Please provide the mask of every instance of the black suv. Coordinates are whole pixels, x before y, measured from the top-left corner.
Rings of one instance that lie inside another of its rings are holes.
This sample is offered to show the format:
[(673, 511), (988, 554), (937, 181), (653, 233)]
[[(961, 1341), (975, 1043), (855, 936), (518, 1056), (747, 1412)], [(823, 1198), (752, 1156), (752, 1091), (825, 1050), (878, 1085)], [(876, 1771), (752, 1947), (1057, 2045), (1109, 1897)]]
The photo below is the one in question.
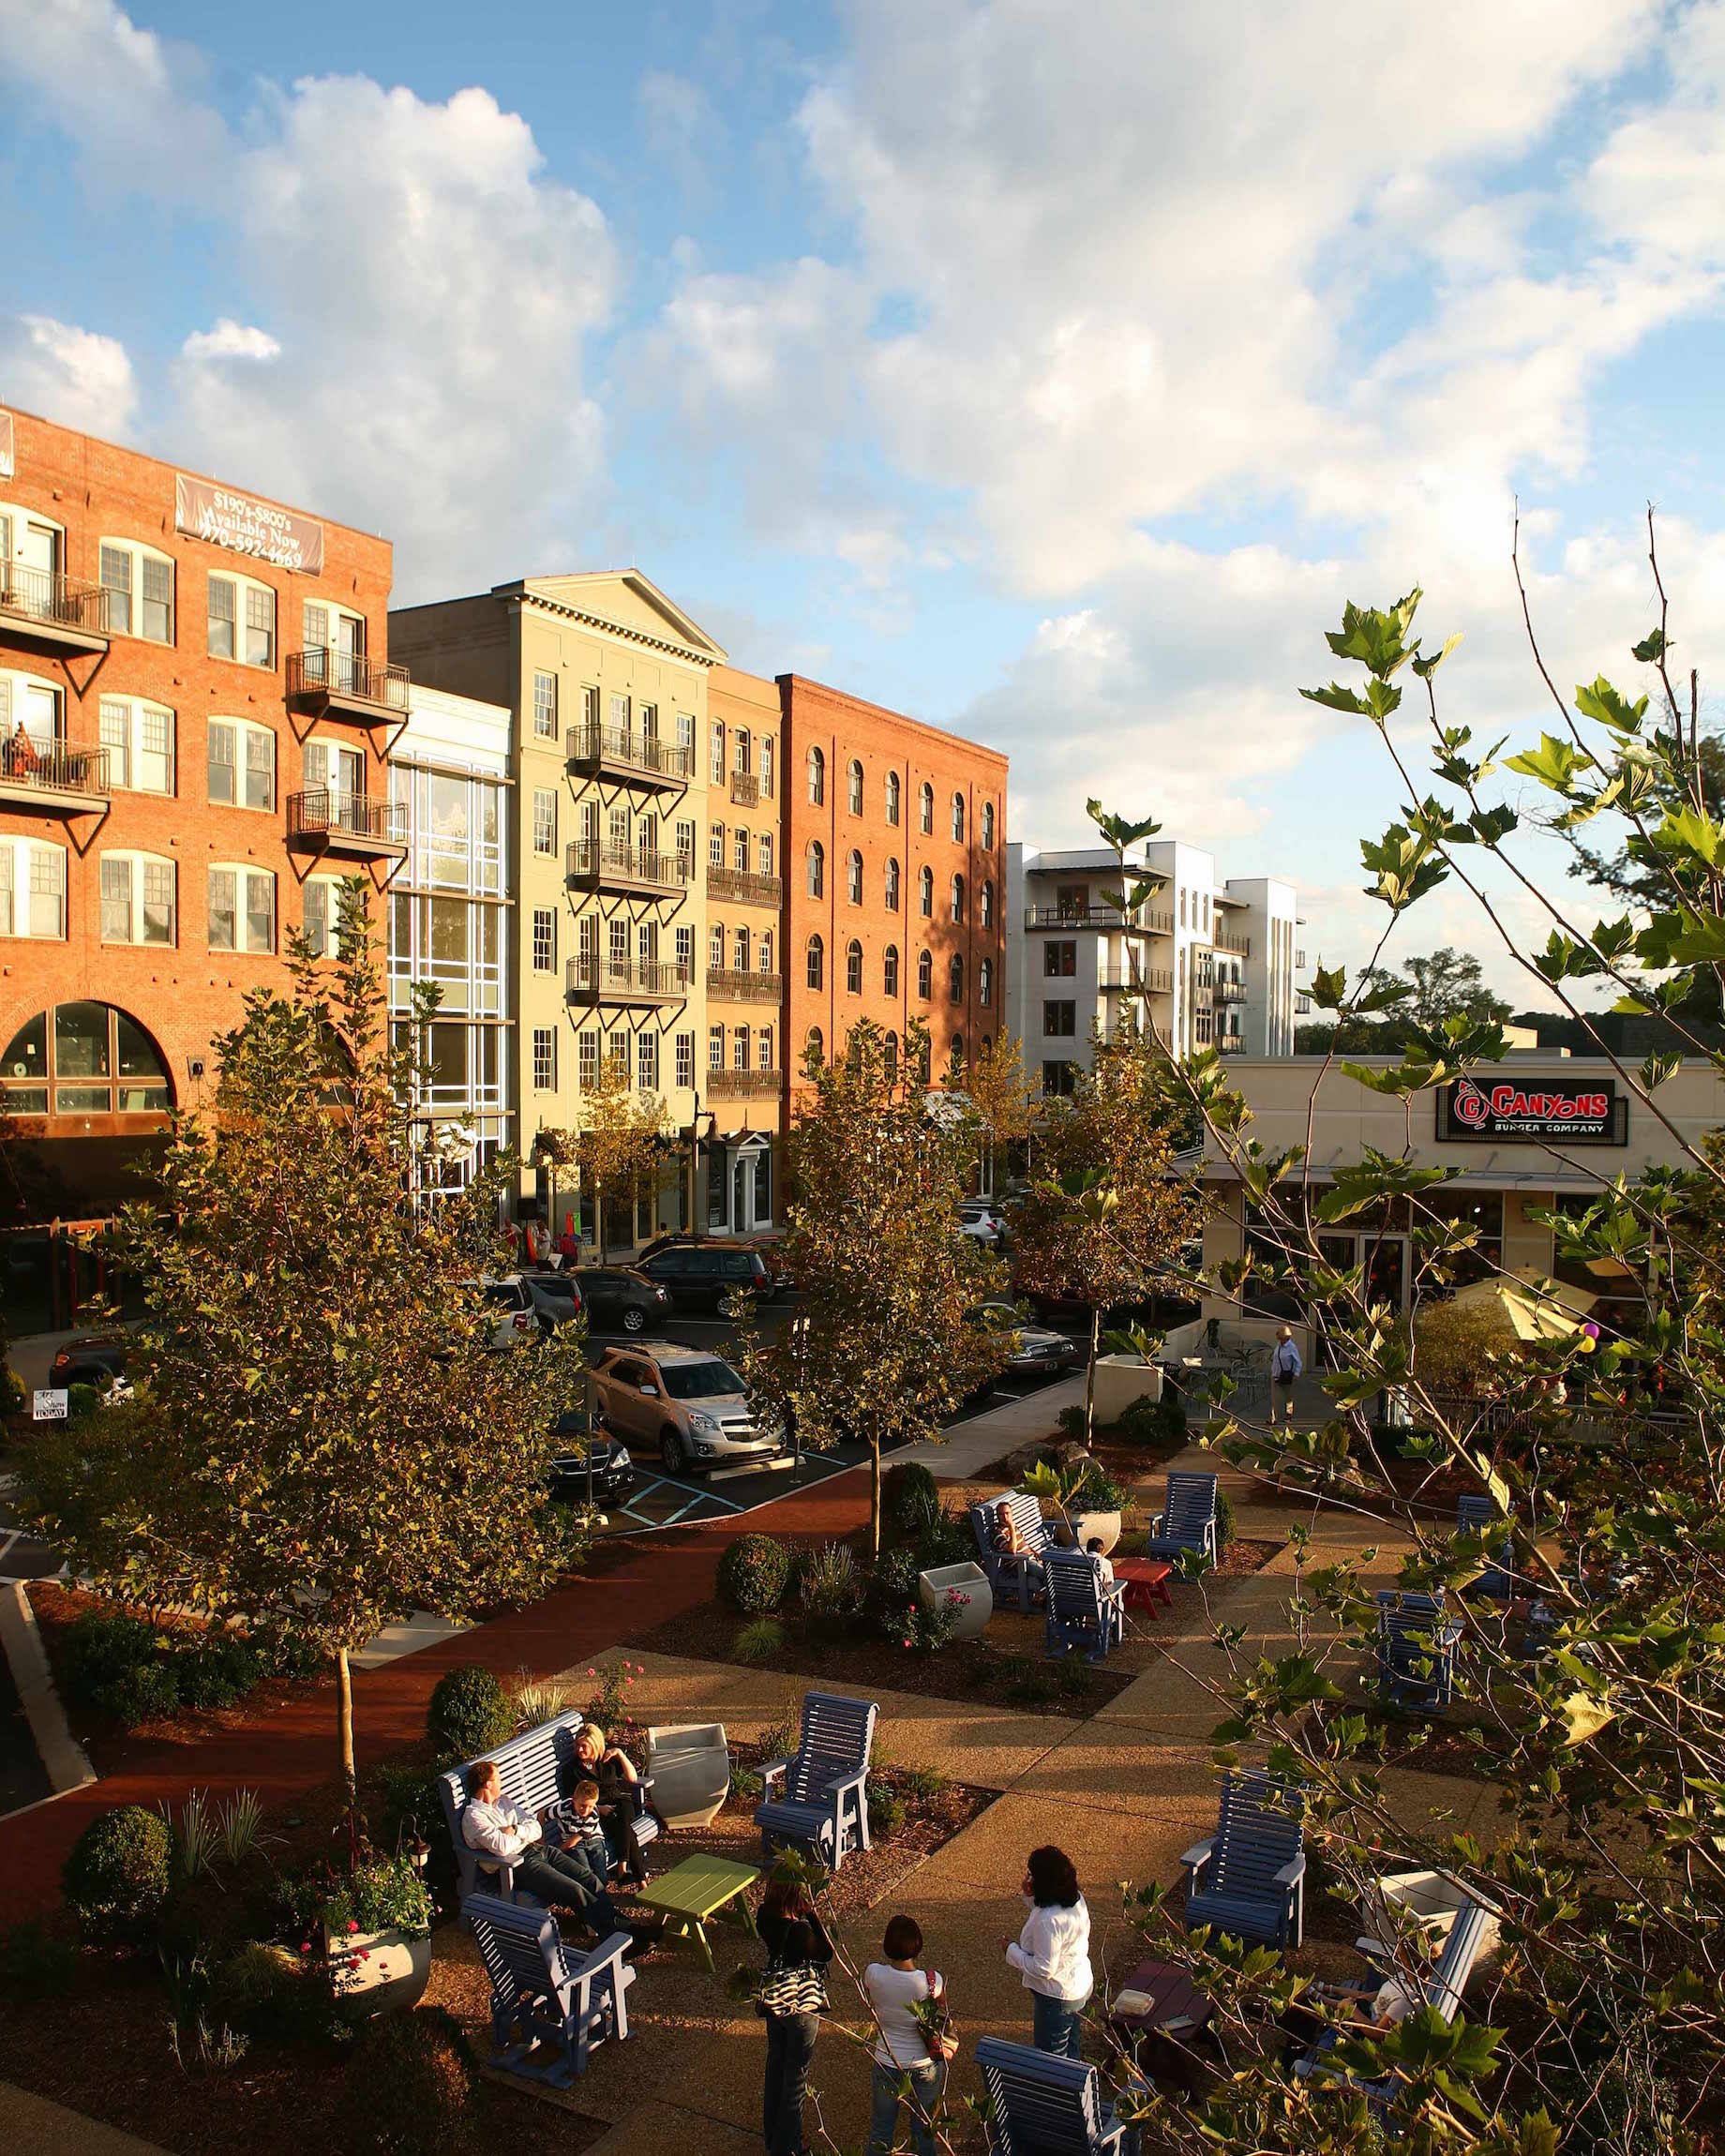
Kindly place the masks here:
[(759, 1301), (771, 1300), (775, 1291), (775, 1280), (758, 1251), (718, 1242), (672, 1245), (641, 1261), (638, 1269), (648, 1278), (668, 1290), (676, 1310), (718, 1309), (726, 1295), (738, 1289), (752, 1293)]
[(639, 1270), (626, 1266), (580, 1267), (574, 1274), (592, 1333), (621, 1331), (637, 1336), (660, 1321), (672, 1306), (666, 1289), (644, 1277)]
[(550, 1492), (557, 1499), (578, 1503), (586, 1501), (589, 1490), (589, 1467), (591, 1459), (591, 1490), (594, 1500), (612, 1501), (630, 1492), (637, 1476), (628, 1450), (601, 1423), (594, 1425), (586, 1409), (571, 1409), (560, 1416), (551, 1429)]

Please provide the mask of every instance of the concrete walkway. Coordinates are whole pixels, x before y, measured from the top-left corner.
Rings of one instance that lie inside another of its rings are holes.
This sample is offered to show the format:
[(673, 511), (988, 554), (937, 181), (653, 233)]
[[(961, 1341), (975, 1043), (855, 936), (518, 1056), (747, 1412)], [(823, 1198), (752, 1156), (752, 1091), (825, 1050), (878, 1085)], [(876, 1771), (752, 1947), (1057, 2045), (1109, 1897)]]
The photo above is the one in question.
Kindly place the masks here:
[(8, 2147), (34, 2156), (165, 2156), (158, 2146), (0, 2081), (0, 2149)]

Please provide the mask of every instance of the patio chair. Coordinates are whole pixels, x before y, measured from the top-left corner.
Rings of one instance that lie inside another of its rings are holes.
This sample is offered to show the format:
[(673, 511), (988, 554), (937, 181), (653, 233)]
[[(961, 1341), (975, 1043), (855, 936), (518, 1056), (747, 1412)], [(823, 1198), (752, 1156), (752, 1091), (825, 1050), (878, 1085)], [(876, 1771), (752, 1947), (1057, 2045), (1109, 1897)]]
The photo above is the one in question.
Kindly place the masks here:
[(648, 1734), (648, 1768), (658, 1811), (670, 1828), (705, 1828), (711, 1824), (728, 1794), (730, 1765), (725, 1725), (715, 1723), (649, 1728)]
[(984, 2037), (976, 2044), (976, 2061), (988, 2098), (987, 2136), (992, 2156), (1041, 2156), (1042, 2151), (1056, 2151), (1060, 2156), (1138, 2156), (1140, 2133), (1136, 2125), (1117, 2119), (1111, 2104), (1104, 2104), (1097, 2067), (998, 2038)]
[[(851, 1849), (870, 1849), (865, 1781), (878, 1708), (874, 1702), (810, 1691), (803, 1699), (799, 1747), (794, 1757), (771, 1762), (759, 1769), (768, 1797), (754, 1813), (765, 1849), (789, 1845), (804, 1849), (836, 1872)], [(772, 1797), (773, 1782), (782, 1782), (783, 1795)]]
[(491, 1983), (492, 2067), (521, 2080), (563, 2089), (585, 2071), (592, 2048), (607, 2041), (629, 2036), (626, 1992), (636, 1974), (622, 1958), (632, 1943), (627, 1934), (617, 1931), (585, 1954), (574, 1954), (563, 1945), (555, 1918), (546, 1912), (482, 1893), (471, 1895), (462, 1909)]
[[(1490, 1911), (1479, 1902), (1467, 1896), (1457, 1910), (1447, 1938), (1443, 1955), (1412, 1980), (1416, 2005), (1434, 2009), (1446, 2024), (1452, 2023), (1460, 2011), (1473, 1968), (1490, 1931)], [(1329, 2031), (1294, 2067), (1295, 2077), (1302, 2081), (1319, 2073), (1332, 2074), (1358, 2089), (1375, 2108), (1391, 2103), (1402, 2076), (1399, 2069), (1372, 2080), (1364, 2080), (1328, 2066), (1337, 2041), (1336, 2031)], [(1407, 1984), (1410, 1979), (1399, 1969), (1396, 1981)]]
[(1387, 1589), (1377, 1594), (1379, 1686), (1393, 1704), (1430, 1707), (1448, 1706), (1453, 1694), (1456, 1646), (1463, 1628), (1460, 1620), (1447, 1617), (1441, 1589), (1437, 1594)]
[(1065, 1654), (1077, 1647), (1091, 1663), (1101, 1662), (1123, 1639), (1125, 1580), (1104, 1583), (1092, 1558), (1085, 1550), (1050, 1550), (1043, 1561), (1046, 1605), (1045, 1642), (1048, 1653)]
[(1223, 1774), (1217, 1829), (1213, 1836), (1189, 1849), (1180, 1860), (1188, 1871), (1185, 1919), (1188, 1931), (1206, 1924), (1238, 1939), (1274, 1945), (1285, 1952), (1300, 1946), (1303, 1931), (1303, 1801), (1298, 1792), (1260, 1773), (1243, 1772)]
[(1216, 1514), (1220, 1480), (1216, 1475), (1184, 1471), (1170, 1471), (1167, 1475), (1164, 1507), (1153, 1521), (1146, 1551), (1152, 1558), (1175, 1559), (1188, 1552), (1207, 1556), (1213, 1565), (1220, 1562)]
[[(1057, 1547), (1052, 1530), (1043, 1519), (1038, 1500), (1026, 1491), (1012, 1491), (971, 1506), (969, 1516), (983, 1569), (987, 1575), (997, 1608), (1005, 1601), (1009, 1587), (1023, 1615), (1030, 1612), (1033, 1597), (1043, 1591), (1043, 1560), (1048, 1550)], [(1013, 1522), (1024, 1547), (1021, 1553), (1008, 1554), (994, 1549), (993, 1535), (1003, 1516)]]
[[(1494, 1557), (1477, 1579), (1470, 1582), (1467, 1591), (1496, 1599), (1509, 1599), (1513, 1593), (1513, 1537), (1507, 1525)], [(1456, 1534), (1490, 1535), (1502, 1520), (1491, 1497), (1478, 1493), (1463, 1493), (1458, 1497), (1456, 1515)]]

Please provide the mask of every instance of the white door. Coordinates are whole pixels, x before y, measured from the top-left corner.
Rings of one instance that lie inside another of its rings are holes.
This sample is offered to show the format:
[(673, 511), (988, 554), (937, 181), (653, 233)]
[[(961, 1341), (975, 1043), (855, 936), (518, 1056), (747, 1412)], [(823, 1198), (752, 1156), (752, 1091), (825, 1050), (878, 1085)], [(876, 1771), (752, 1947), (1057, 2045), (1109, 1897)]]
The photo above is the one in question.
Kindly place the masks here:
[(732, 1231), (740, 1235), (753, 1230), (753, 1193), (754, 1178), (752, 1155), (741, 1153), (734, 1157), (732, 1174)]

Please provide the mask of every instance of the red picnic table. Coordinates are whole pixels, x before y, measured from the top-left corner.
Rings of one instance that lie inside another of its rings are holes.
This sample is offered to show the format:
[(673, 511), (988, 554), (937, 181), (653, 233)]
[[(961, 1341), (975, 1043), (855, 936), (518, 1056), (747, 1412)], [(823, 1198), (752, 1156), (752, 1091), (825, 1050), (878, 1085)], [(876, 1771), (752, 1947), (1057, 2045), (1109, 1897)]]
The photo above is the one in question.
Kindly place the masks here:
[(1126, 1584), (1125, 1601), (1128, 1609), (1138, 1609), (1154, 1620), (1157, 1603), (1169, 1610), (1174, 1606), (1168, 1584), (1173, 1567), (1164, 1562), (1128, 1557), (1113, 1560), (1115, 1577)]

